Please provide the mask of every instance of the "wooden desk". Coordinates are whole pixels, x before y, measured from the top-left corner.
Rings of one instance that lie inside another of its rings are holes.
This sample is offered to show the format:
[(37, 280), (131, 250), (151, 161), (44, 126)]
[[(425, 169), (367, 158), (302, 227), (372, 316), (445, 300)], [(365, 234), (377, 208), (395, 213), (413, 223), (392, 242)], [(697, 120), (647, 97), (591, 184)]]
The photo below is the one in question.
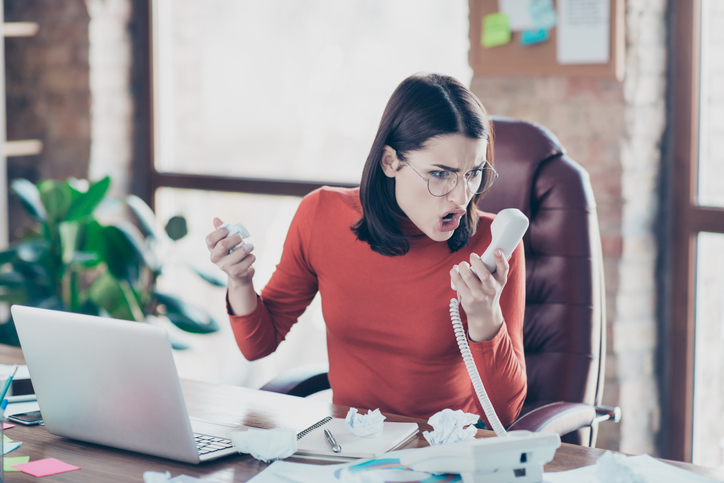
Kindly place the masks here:
[[(42, 482), (143, 482), (142, 474), (146, 471), (169, 472), (174, 476), (183, 474), (212, 480), (221, 483), (246, 481), (268, 466), (247, 455), (238, 455), (199, 465), (191, 465), (75, 441), (49, 434), (44, 426), (26, 427), (17, 425), (4, 433), (13, 440), (23, 442), (20, 448), (7, 456), (30, 456), (31, 461), (49, 457), (53, 457), (70, 464), (81, 467), (81, 470), (43, 478)], [(296, 427), (307, 421), (320, 419), (325, 416), (345, 417), (348, 407), (232, 386), (222, 386), (190, 381), (181, 381), (190, 415), (215, 422), (238, 424), (267, 428), (276, 425)], [(545, 471), (560, 471), (593, 464), (605, 450), (562, 444), (553, 461), (545, 466)], [(16, 348), (0, 345), (0, 364), (23, 363), (22, 352)], [(676, 462), (669, 462), (686, 469), (724, 481), (724, 471)], [(19, 472), (5, 474), (6, 481), (21, 482), (38, 482), (35, 477)], [(388, 416), (389, 421), (417, 421), (423, 431), (432, 429), (423, 421), (397, 416)], [(428, 446), (421, 433), (405, 447)]]

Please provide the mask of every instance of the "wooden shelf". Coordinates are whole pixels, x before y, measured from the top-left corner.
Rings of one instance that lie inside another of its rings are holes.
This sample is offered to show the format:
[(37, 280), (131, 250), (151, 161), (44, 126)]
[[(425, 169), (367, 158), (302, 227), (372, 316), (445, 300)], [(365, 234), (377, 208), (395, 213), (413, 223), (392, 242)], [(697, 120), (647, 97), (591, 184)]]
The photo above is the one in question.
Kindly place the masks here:
[(5, 22), (3, 25), (3, 33), (4, 37), (31, 37), (36, 35), (39, 29), (39, 24), (35, 22)]
[(40, 154), (43, 148), (43, 143), (39, 140), (32, 139), (28, 140), (6, 141), (4, 147), (4, 155), (7, 157), (28, 156)]

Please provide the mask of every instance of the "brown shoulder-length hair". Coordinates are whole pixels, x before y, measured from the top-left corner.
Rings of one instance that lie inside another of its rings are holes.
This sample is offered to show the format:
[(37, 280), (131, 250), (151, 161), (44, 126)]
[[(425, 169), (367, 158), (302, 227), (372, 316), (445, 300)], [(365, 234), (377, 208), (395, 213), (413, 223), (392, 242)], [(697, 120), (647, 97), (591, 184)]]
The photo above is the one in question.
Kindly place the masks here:
[[(488, 139), (487, 160), (493, 166), (493, 139), (492, 126), (485, 108), (475, 95), (457, 80), (451, 77), (437, 74), (416, 74), (404, 80), (393, 93), (385, 109), (374, 141), (364, 167), (360, 185), (360, 197), (362, 208), (362, 217), (352, 228), (358, 239), (368, 243), (375, 252), (390, 256), (403, 255), (409, 251), (409, 237), (402, 232), (399, 223), (407, 218), (397, 203), (395, 195), (395, 180), (386, 176), (382, 169), (383, 146), (387, 145), (395, 150), (399, 159), (403, 159), (408, 152), (424, 149), (425, 142), (434, 137), (453, 134), (461, 134), (473, 139)], [(452, 253), (468, 245), (470, 237), (475, 233), (478, 220), (476, 205), (480, 195), (474, 195), (459, 226), (447, 242)]]

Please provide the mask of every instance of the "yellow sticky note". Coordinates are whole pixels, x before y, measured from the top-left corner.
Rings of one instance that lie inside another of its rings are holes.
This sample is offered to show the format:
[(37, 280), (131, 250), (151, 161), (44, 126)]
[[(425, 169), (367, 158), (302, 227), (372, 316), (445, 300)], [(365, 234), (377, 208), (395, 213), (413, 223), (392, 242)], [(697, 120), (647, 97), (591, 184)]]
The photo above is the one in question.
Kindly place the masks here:
[(507, 15), (502, 13), (494, 13), (483, 16), (482, 23), (481, 45), (484, 47), (493, 47), (508, 44), (511, 40), (511, 32)]
[(20, 464), (28, 463), (30, 458), (29, 456), (11, 457), (4, 457), (4, 464), (3, 464), (5, 472), (16, 472), (21, 471), (17, 469), (11, 467)]

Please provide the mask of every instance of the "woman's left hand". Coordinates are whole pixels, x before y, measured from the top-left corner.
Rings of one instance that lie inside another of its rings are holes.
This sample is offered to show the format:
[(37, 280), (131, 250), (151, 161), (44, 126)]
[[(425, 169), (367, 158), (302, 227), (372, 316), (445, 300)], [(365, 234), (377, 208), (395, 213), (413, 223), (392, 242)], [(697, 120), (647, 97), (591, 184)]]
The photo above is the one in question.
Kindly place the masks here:
[(476, 342), (491, 340), (497, 333), (504, 320), (500, 304), (500, 297), (507, 280), (509, 269), (509, 264), (501, 250), (497, 249), (494, 253), (497, 270), (493, 275), (488, 269), (477, 254), (471, 254), (470, 263), (463, 262), (450, 271), (451, 279), (457, 290), (461, 300), (461, 304), (466, 314), (468, 323), (468, 332), (470, 339)]

